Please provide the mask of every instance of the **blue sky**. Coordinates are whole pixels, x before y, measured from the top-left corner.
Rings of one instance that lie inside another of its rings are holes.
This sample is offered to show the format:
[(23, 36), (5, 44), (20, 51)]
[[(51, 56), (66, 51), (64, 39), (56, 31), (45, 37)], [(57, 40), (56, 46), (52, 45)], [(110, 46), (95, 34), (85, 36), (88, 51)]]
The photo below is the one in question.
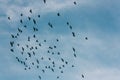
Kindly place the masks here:
[[(39, 33), (36, 33), (39, 38), (40, 41), (44, 40), (42, 39), (47, 39), (48, 43), (42, 48), (40, 50), (43, 54), (47, 45), (57, 44), (53, 42), (49, 42), (56, 39), (58, 36), (61, 40), (60, 45), (59, 43), (60, 49), (64, 54), (65, 52), (64, 57), (68, 59), (70, 62), (75, 64), (76, 65), (74, 69), (72, 69), (69, 67), (67, 68), (65, 74), (60, 76), (63, 76), (59, 79), (62, 80), (67, 80), (65, 79), (73, 80), (73, 79), (77, 80), (81, 80), (81, 74), (85, 74), (85, 78), (82, 80), (120, 80), (120, 57), (119, 59), (120, 53), (120, 44), (119, 46), (120, 38), (119, 36), (120, 32), (120, 4), (119, 6), (120, 2), (119, 0), (76, 0), (77, 4), (78, 5), (73, 4), (74, 0), (47, 0), (47, 4), (43, 4), (43, 1), (41, 0), (0, 0), (0, 80), (34, 80), (34, 79), (39, 80), (36, 76), (40, 72), (36, 70), (26, 71), (25, 72), (23, 65), (20, 64), (16, 61), (15, 56), (20, 56), (18, 52), (14, 55), (9, 51), (10, 47), (9, 42), (10, 41), (12, 40), (10, 36), (11, 33), (16, 33), (17, 31), (17, 27), (22, 25), (19, 22), (20, 17), (20, 13), (23, 13), (24, 17), (23, 18), (24, 22), (30, 26), (34, 26), (31, 22), (27, 22), (26, 18), (27, 18), (28, 15), (36, 19), (38, 24), (37, 25), (39, 29)], [(31, 30), (25, 29), (24, 31), (24, 35), (17, 40), (15, 40), (23, 45), (24, 45), (26, 37), (27, 36), (32, 34)], [(75, 31), (77, 36), (78, 37), (74, 38), (71, 36), (71, 32), (67, 27), (66, 23), (68, 20), (73, 27), (73, 31)], [(73, 60), (72, 54), (71, 45), (75, 47), (77, 51), (77, 58)], [(51, 74), (49, 71), (47, 75), (45, 76), (51, 80), (57, 80), (53, 77), (59, 73)], [(47, 24), (49, 21), (52, 22), (55, 27), (52, 31)], [(29, 9), (33, 9), (33, 14), (29, 14)], [(57, 16), (56, 12), (60, 12), (61, 16), (59, 17)], [(40, 19), (36, 17), (39, 13), (41, 15)], [(7, 18), (9, 16), (11, 17), (11, 21), (8, 21)], [(32, 40), (31, 45), (35, 45), (34, 40), (33, 42)], [(83, 38), (88, 37), (87, 41)], [(15, 47), (18, 51), (19, 53), (19, 48)]]

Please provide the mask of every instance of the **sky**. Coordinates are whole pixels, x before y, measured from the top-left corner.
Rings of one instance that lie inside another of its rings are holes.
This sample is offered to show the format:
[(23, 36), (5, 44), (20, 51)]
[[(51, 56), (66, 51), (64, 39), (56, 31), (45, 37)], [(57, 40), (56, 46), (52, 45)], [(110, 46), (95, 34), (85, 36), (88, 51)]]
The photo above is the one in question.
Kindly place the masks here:
[[(38, 24), (37, 25), (39, 29), (39, 33), (36, 33), (39, 38), (39, 40), (47, 39), (48, 43), (41, 49), (37, 52), (45, 53), (45, 49), (48, 44), (56, 44), (53, 42), (48, 42), (54, 40), (58, 37), (60, 38), (62, 42), (59, 45), (62, 52), (65, 53), (64, 55), (70, 62), (75, 64), (75, 68), (73, 70), (69, 67), (67, 68), (65, 74), (60, 76), (63, 76), (59, 79), (62, 80), (67, 80), (65, 79), (74, 80), (120, 80), (120, 44), (119, 46), (120, 38), (120, 5), (120, 1), (118, 0), (47, 0), (47, 2), (45, 5), (42, 0), (0, 0), (0, 80), (35, 80), (33, 79), (40, 80), (35, 76), (40, 72), (35, 70), (34, 69), (30, 71), (25, 71), (23, 65), (20, 64), (16, 61), (15, 56), (20, 56), (17, 52), (14, 54), (10, 52), (10, 47), (9, 42), (12, 40), (10, 35), (15, 33), (17, 32), (17, 28), (21, 26), (20, 21), (19, 23), (20, 15), (22, 12), (23, 14), (23, 18), (24, 22), (30, 26), (34, 26), (31, 22), (27, 22), (26, 17), (30, 16), (36, 19)], [(23, 45), (24, 45), (26, 37), (27, 36), (33, 34), (30, 30), (26, 29), (25, 28), (24, 33), (21, 38), (15, 41), (18, 42)], [(67, 27), (66, 23), (68, 20), (73, 27), (74, 32), (76, 32), (76, 38), (71, 37), (71, 32)], [(57, 80), (53, 77), (59, 73), (51, 74), (49, 71), (46, 75), (45, 79), (53, 80)], [(75, 60), (71, 55), (72, 53), (71, 46), (75, 46), (77, 53), (77, 57)], [(54, 27), (56, 27), (52, 31), (47, 24), (49, 21), (53, 23)], [(86, 75), (84, 79), (81, 78), (81, 74), (82, 74)], [(30, 8), (31, 10), (32, 8), (33, 12), (31, 15), (29, 12)], [(10, 15), (11, 19), (10, 21), (6, 18)], [(57, 14), (55, 14), (59, 12), (61, 16), (59, 17), (58, 18)], [(38, 19), (36, 15), (37, 15), (40, 14), (40, 19)], [(32, 40), (31, 45), (35, 45), (35, 44)], [(77, 5), (72, 4), (76, 1)], [(85, 37), (88, 37), (88, 40), (85, 40)], [(15, 47), (18, 51), (19, 51), (19, 48)]]

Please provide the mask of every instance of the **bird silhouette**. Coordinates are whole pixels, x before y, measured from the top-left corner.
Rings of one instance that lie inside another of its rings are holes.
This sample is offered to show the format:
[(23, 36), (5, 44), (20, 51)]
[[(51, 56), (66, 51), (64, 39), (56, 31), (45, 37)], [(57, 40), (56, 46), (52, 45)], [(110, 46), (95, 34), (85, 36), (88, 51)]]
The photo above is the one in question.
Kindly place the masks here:
[(83, 73), (82, 75), (81, 75), (83, 79), (84, 77)]
[(69, 25), (69, 22), (67, 22), (67, 25)]
[(75, 0), (74, 2), (75, 6), (77, 4)]
[(10, 49), (11, 52), (14, 52), (14, 49)]
[(10, 16), (9, 18), (8, 16), (8, 20), (11, 20)]
[(28, 20), (31, 20), (31, 17), (28, 16)]
[(29, 12), (32, 13), (32, 9), (30, 9)]
[(88, 40), (88, 37), (85, 37), (85, 40)]
[(52, 29), (53, 27), (53, 26), (49, 21), (48, 24)]
[(40, 18), (40, 15), (38, 15), (38, 18)]
[(43, 0), (44, 3), (46, 3), (46, 0)]
[(11, 41), (10, 44), (12, 48), (14, 44), (14, 41)]
[(38, 78), (41, 80), (41, 76), (39, 74)]
[(72, 33), (73, 37), (75, 37), (75, 33), (73, 31)]
[(12, 33), (11, 36), (12, 38), (16, 38), (15, 37)]
[(22, 12), (20, 15), (21, 16), (23, 16)]
[(57, 16), (60, 16), (60, 13), (57, 13)]
[(36, 24), (36, 20), (34, 19), (33, 18), (33, 23)]

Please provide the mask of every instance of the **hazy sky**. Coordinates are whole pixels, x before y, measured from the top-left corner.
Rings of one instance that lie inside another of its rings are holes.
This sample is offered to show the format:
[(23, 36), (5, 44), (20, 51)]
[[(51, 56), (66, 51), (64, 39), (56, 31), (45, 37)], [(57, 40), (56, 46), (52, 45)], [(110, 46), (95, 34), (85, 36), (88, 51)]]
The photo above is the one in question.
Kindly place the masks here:
[[(25, 71), (23, 65), (19, 64), (16, 60), (14, 55), (9, 51), (10, 47), (9, 43), (11, 40), (11, 35), (10, 37), (11, 32), (13, 34), (17, 32), (17, 28), (21, 26), (19, 21), (20, 17), (20, 13), (23, 13), (24, 17), (22, 18), (27, 25), (32, 26), (34, 25), (30, 22), (27, 22), (26, 17), (30, 16), (36, 19), (38, 24), (37, 25), (39, 29), (39, 33), (35, 33), (39, 36), (39, 40), (47, 39), (48, 40), (48, 44), (54, 44), (54, 42), (50, 43), (49, 41), (55, 40), (58, 36), (61, 40), (60, 49), (64, 51), (61, 52), (65, 53), (65, 56), (69, 58), (70, 62), (74, 62), (76, 66), (73, 70), (72, 68), (67, 68), (65, 74), (60, 76), (63, 76), (59, 79), (62, 80), (67, 80), (65, 79), (72, 80), (120, 80), (120, 44), (119, 46), (120, 40), (120, 1), (118, 0), (75, 0), (77, 2), (77, 6), (73, 4), (74, 0), (48, 0), (46, 4), (44, 4), (42, 0), (0, 0), (0, 80), (39, 80), (36, 76), (39, 71), (31, 70), (33, 71)], [(25, 37), (32, 34), (30, 30), (24, 29), (25, 33), (19, 39), (15, 41), (24, 44), (25, 42)], [(77, 37), (73, 38), (71, 35), (71, 31), (67, 29), (66, 23), (68, 20), (73, 27), (73, 31), (76, 32)], [(77, 57), (76, 59), (72, 61), (73, 58), (68, 54), (72, 54), (71, 46), (75, 46), (75, 47), (77, 51)], [(52, 77), (49, 76), (54, 76), (54, 74), (49, 73), (45, 76), (50, 80), (57, 80)], [(55, 27), (54, 30), (51, 30), (48, 25), (47, 25), (49, 21), (53, 23), (54, 27)], [(84, 79), (81, 78), (81, 74), (82, 74), (86, 75)], [(39, 13), (41, 15), (40, 19), (36, 18)], [(12, 21), (8, 21), (7, 17), (10, 16)], [(33, 14), (30, 14), (29, 11), (31, 9), (33, 10)], [(45, 48), (42, 48), (40, 51), (44, 53)], [(57, 15), (59, 11), (61, 15), (59, 18)], [(87, 41), (83, 38), (88, 37)], [(34, 45), (36, 44), (32, 43), (30, 44)], [(47, 46), (47, 44), (44, 45)]]

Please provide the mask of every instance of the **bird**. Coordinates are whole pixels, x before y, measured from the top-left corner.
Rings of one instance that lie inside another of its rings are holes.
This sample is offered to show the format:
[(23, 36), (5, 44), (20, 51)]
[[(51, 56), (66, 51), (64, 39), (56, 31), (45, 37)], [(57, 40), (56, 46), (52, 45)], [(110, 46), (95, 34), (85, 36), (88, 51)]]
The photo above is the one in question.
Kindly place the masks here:
[(75, 53), (74, 52), (74, 57), (77, 57)]
[(52, 55), (54, 55), (54, 52), (52, 52)]
[(39, 60), (37, 59), (36, 60), (36, 61), (39, 65)]
[(42, 72), (45, 73), (45, 71), (46, 70), (42, 69)]
[(69, 28), (72, 30), (72, 26), (70, 24)]
[(53, 26), (49, 21), (48, 24), (52, 29), (53, 27)]
[(22, 46), (22, 51), (24, 51), (24, 48)]
[(28, 26), (24, 25), (24, 29), (25, 28)]
[(24, 51), (24, 48), (22, 46), (22, 51)]
[(17, 36), (19, 36), (19, 33), (17, 33)]
[(75, 33), (73, 31), (72, 33), (73, 37), (75, 37)]
[(75, 53), (75, 48), (74, 47), (72, 48)]
[(24, 70), (27, 70), (25, 67)]
[(75, 6), (77, 4), (75, 0), (74, 2)]
[(14, 41), (11, 41), (10, 44), (12, 48), (14, 44)]
[(37, 49), (37, 46), (35, 46), (35, 49)]
[(32, 62), (32, 65), (34, 65), (34, 62)]
[(88, 40), (88, 37), (85, 37), (85, 40)]
[(56, 46), (53, 47), (56, 48)]
[(33, 54), (35, 57), (35, 52), (33, 50)]
[(35, 27), (33, 27), (33, 30), (34, 32), (37, 31), (39, 30)]
[(47, 58), (50, 60), (51, 60), (51, 58)]
[(36, 20), (34, 19), (33, 18), (33, 23), (36, 24)]
[(63, 71), (60, 72), (63, 73)]
[(46, 40), (43, 41), (46, 42)]
[(60, 16), (60, 13), (57, 13), (57, 16)]
[(69, 22), (67, 22), (67, 25), (69, 25)]
[(64, 60), (65, 59), (61, 58), (61, 61), (64, 62)]
[(14, 52), (14, 49), (10, 49), (11, 52)]
[(23, 55), (23, 52), (20, 53)]
[(20, 46), (19, 42), (17, 45), (18, 46)]
[(41, 80), (41, 76), (39, 74), (38, 78)]
[(40, 15), (38, 15), (38, 18), (40, 18)]
[(11, 36), (12, 38), (16, 38), (15, 37), (12, 33)]
[(31, 53), (27, 52), (28, 55), (31, 59)]
[(50, 45), (49, 49), (53, 49)]
[(23, 16), (22, 12), (20, 15), (21, 16)]
[(37, 39), (36, 42), (39, 42)]
[(48, 53), (50, 53), (49, 49), (47, 52)]
[(59, 55), (60, 55), (60, 52), (56, 53)]
[(54, 69), (52, 68), (51, 69), (54, 73)]
[(83, 73), (82, 75), (81, 75), (83, 79), (84, 77)]
[(56, 39), (57, 42), (60, 40)]
[(36, 37), (34, 33), (33, 38), (35, 38)]
[(71, 66), (74, 67), (74, 65)]
[(21, 18), (20, 21), (21, 25), (23, 22), (23, 20)]
[(30, 41), (30, 37), (28, 35), (28, 41)]
[(9, 18), (8, 16), (8, 20), (11, 20), (10, 16)]
[(38, 68), (39, 68), (38, 64), (37, 67)]
[(66, 64), (69, 64), (67, 63), (69, 62), (65, 61)]
[(65, 65), (62, 65), (62, 67), (65, 67)]
[(39, 46), (41, 46), (41, 43), (39, 43)]
[(30, 9), (29, 12), (32, 13), (32, 9)]
[(42, 0), (44, 1), (45, 4), (46, 2), (46, 0)]
[(59, 69), (62, 69), (60, 66)]
[(30, 46), (26, 45), (27, 48)]
[(57, 76), (57, 79), (59, 79), (59, 76)]
[(22, 30), (19, 28), (18, 27), (18, 32), (22, 33)]
[(31, 20), (31, 17), (28, 16), (28, 20)]
[(41, 57), (41, 61), (42, 60), (45, 58)]

